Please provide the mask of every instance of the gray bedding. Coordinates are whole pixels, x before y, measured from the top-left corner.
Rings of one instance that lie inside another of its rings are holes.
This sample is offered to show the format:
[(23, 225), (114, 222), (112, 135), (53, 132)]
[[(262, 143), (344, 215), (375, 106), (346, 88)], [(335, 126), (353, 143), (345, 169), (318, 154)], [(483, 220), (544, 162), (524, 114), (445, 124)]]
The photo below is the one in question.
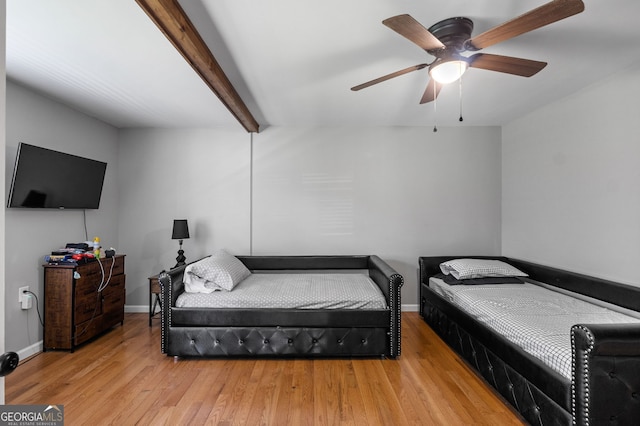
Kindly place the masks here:
[(571, 327), (576, 324), (640, 323), (640, 319), (560, 293), (530, 282), (522, 284), (468, 285), (452, 286), (437, 278), (430, 278), (429, 287), (444, 298), (459, 307), (479, 321), (485, 324), (549, 366), (571, 380), (572, 356), (570, 334)]
[(215, 291), (211, 293), (183, 293), (178, 296), (176, 303), (177, 307), (243, 308), (317, 309), (349, 309), (382, 310), (387, 309), (385, 298), (377, 285), (366, 274), (340, 273), (288, 274), (258, 273), (253, 273), (241, 282), (231, 291)]

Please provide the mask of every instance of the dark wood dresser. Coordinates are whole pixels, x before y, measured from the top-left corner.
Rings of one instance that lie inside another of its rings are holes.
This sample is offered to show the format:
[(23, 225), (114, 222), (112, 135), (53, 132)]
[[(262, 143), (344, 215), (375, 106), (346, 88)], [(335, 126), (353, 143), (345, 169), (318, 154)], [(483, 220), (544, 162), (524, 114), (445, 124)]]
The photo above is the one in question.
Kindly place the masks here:
[(73, 351), (76, 346), (94, 337), (124, 321), (125, 285), (124, 255), (117, 255), (111, 258), (105, 258), (76, 266), (70, 265), (44, 265), (44, 350), (55, 349), (69, 350)]

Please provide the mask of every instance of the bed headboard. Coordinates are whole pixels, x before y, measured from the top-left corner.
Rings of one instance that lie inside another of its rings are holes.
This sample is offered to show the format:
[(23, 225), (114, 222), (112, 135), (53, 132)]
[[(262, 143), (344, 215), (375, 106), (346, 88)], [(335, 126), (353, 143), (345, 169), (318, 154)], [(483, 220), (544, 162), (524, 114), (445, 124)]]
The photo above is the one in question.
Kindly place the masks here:
[(368, 255), (320, 255), (300, 256), (297, 255), (293, 256), (236, 256), (250, 270), (303, 270), (315, 269), (319, 270), (324, 269), (368, 269)]
[(507, 262), (528, 274), (531, 279), (605, 301), (640, 312), (640, 287), (628, 285), (564, 270), (507, 257), (497, 256), (439, 256), (435, 257), (419, 257), (419, 277), (421, 283), (428, 283), (428, 278), (440, 272), (439, 264), (445, 261), (457, 258), (497, 259)]

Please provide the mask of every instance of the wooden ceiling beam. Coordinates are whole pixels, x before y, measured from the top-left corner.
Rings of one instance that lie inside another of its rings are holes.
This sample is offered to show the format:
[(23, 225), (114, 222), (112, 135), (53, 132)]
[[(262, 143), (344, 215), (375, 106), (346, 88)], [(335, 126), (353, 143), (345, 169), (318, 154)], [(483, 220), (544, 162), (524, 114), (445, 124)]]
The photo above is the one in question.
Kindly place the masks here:
[(225, 74), (211, 51), (201, 37), (177, 0), (135, 0), (159, 28), (179, 52), (248, 132), (259, 132), (259, 125)]

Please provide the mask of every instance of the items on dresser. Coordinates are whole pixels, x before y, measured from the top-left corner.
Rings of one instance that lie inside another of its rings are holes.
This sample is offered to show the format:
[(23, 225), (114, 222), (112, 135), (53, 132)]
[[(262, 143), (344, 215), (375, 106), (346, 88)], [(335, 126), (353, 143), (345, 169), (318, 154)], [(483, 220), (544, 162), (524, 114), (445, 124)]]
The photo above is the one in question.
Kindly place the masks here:
[(96, 236), (92, 244), (84, 243), (67, 243), (65, 247), (52, 251), (50, 255), (45, 255), (44, 260), (46, 263), (58, 265), (60, 264), (75, 265), (81, 264), (93, 261), (97, 258), (111, 257), (115, 255), (115, 249), (112, 248), (105, 250), (100, 246), (100, 239)]
[(86, 263), (70, 264), (44, 264), (44, 350), (55, 349), (70, 350), (120, 323), (124, 321), (125, 285), (124, 255), (117, 255), (113, 257), (96, 260)]

